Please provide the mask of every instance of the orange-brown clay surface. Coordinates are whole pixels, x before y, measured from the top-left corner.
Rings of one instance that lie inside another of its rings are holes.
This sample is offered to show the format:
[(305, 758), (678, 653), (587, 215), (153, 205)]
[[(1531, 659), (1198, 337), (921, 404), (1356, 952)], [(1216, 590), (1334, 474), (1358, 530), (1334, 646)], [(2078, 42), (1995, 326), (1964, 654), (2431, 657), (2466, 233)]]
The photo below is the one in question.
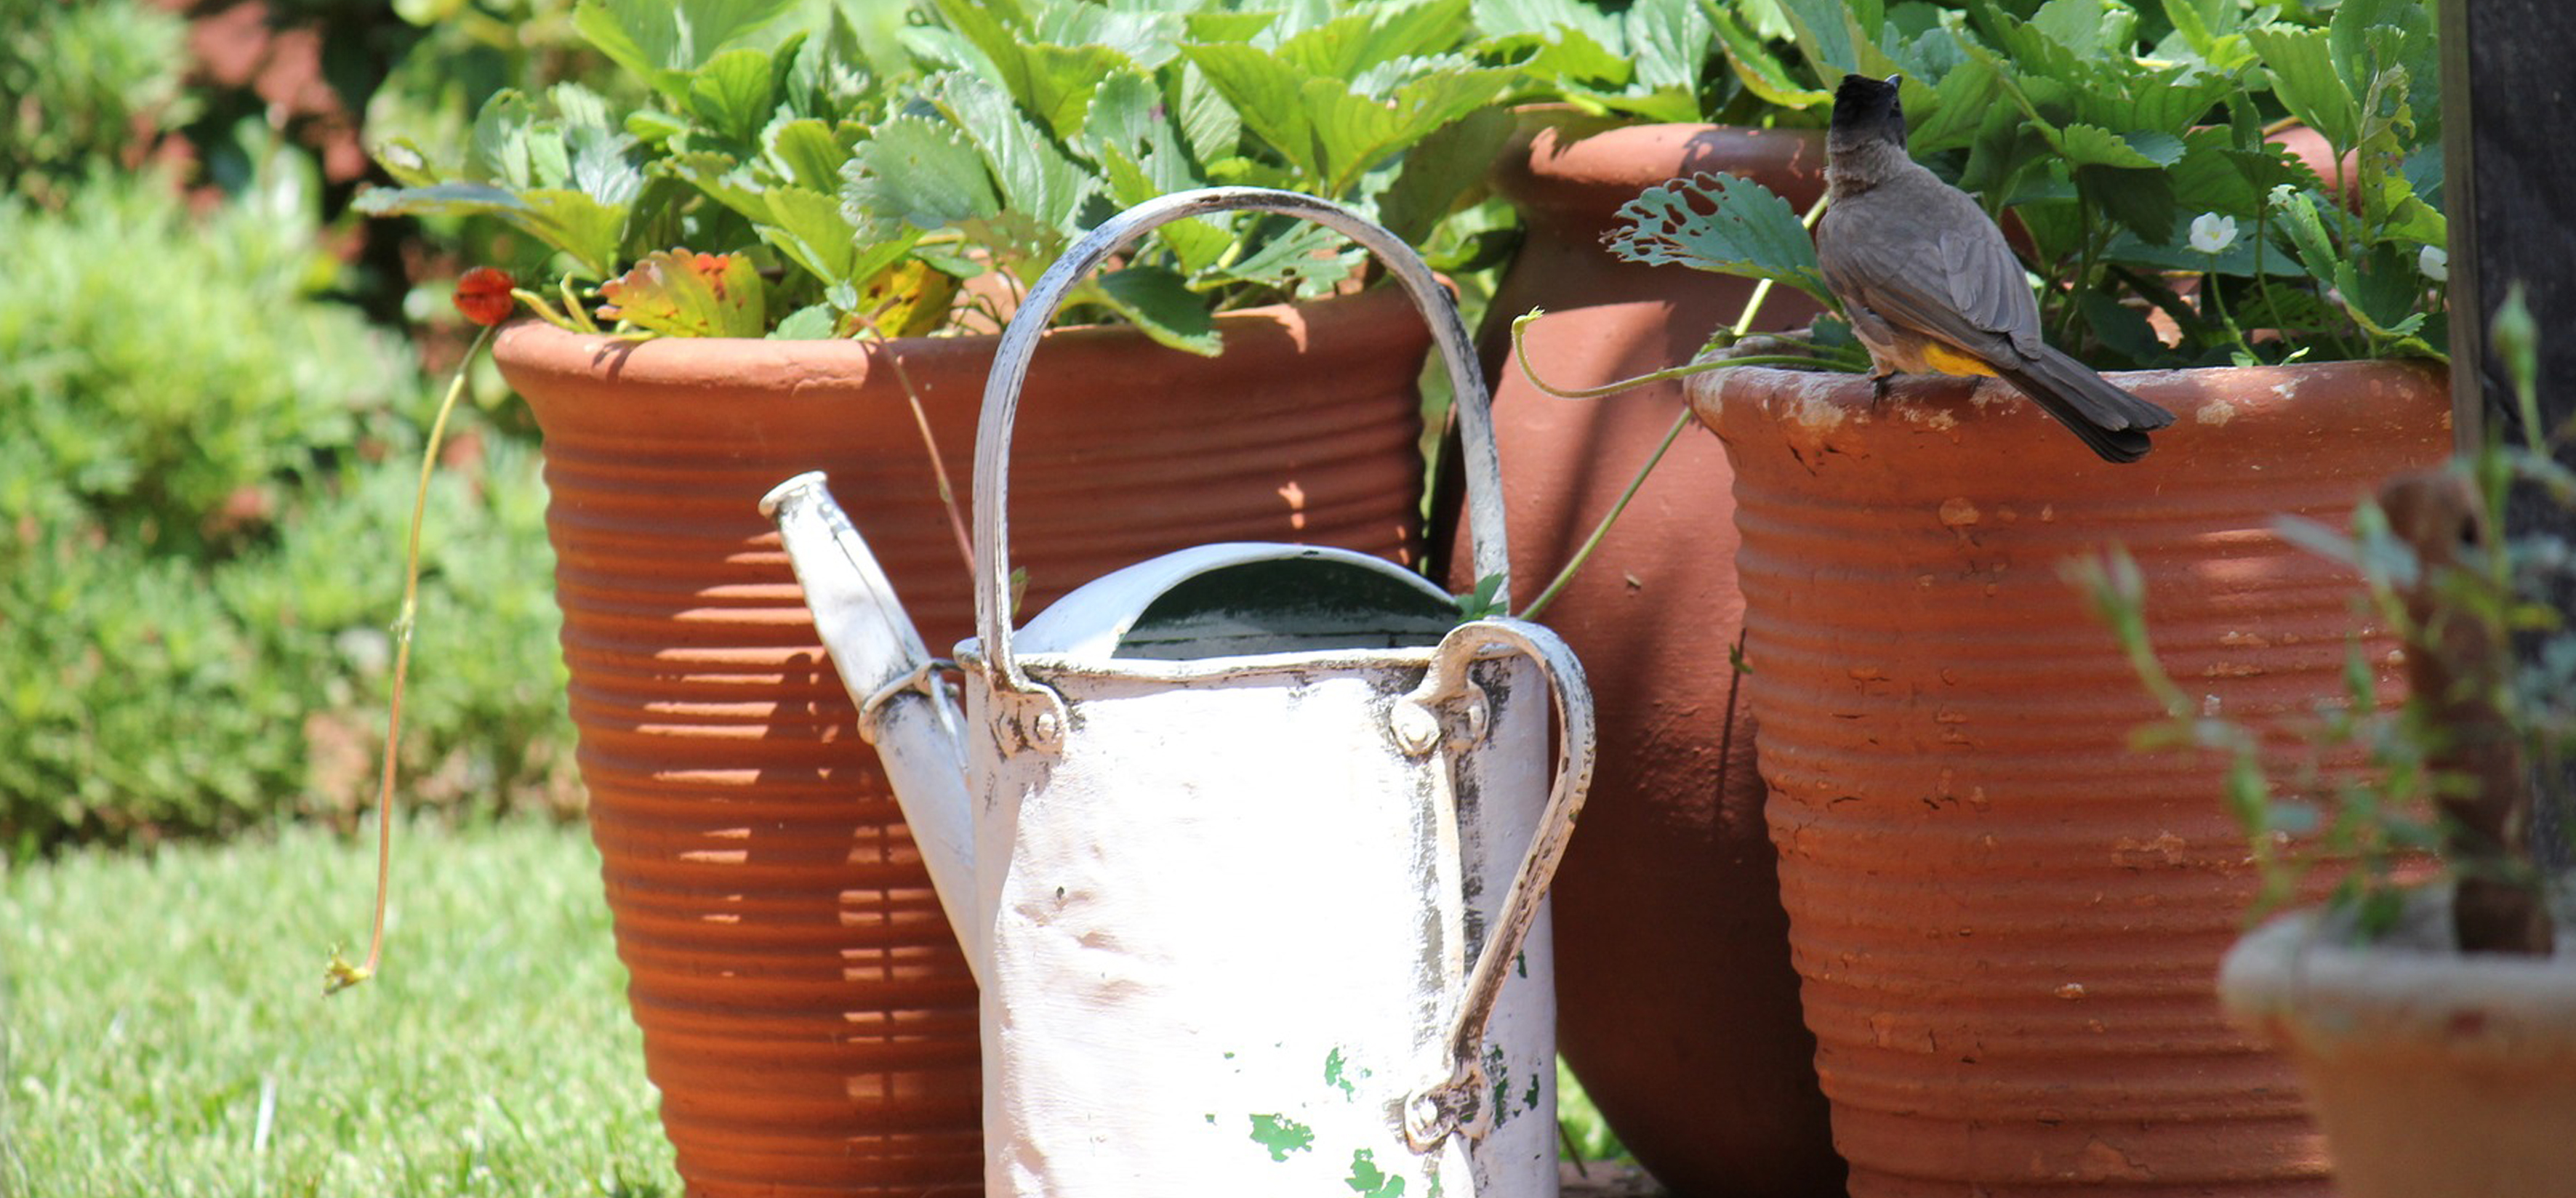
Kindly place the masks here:
[[(899, 361), (924, 402), (963, 509), (991, 337), (896, 342), (614, 341), (525, 322), (503, 332), (495, 348), (505, 376), (530, 402), (543, 429), (565, 654), (593, 827), (651, 1077), (691, 1195), (971, 1195), (981, 1184), (976, 992), (922, 867), (757, 500), (786, 476), (819, 467), (879, 557), (936, 654), (970, 632), (972, 589), (892, 363)], [(1224, 318), (1228, 354), (1217, 362), (1152, 347), (1129, 331), (1081, 330), (1051, 336), (1038, 353), (1023, 405), (1011, 491), (1015, 553), (1029, 573), (1024, 617), (1081, 582), (1161, 551), (1230, 538), (1313, 541), (1414, 561), (1419, 484), (1417, 372), (1429, 338), (1404, 297), (1392, 291)]]
[[(1542, 617), (1578, 651), (1600, 707), (1600, 757), (1585, 815), (1555, 885), (1561, 1050), (1626, 1146), (1676, 1192), (1705, 1198), (1801, 1198), (1839, 1191), (1841, 1176), (1798, 1007), (1746, 707), (1729, 703), (1735, 680), (1727, 665), (1743, 612), (1735, 581), (1732, 474), (1716, 439), (1691, 429), (1672, 448), (1601, 548)], [(1531, 365), (1556, 387), (1591, 386), (1687, 362), (1712, 330), (1737, 321), (1752, 285), (1746, 280), (1617, 261), (1600, 244), (1619, 207), (1645, 188), (1694, 171), (1728, 171), (1758, 180), (1803, 208), (1821, 191), (1821, 139), (1812, 133), (1669, 124), (1597, 129), (1574, 121), (1532, 129), (1502, 159), (1493, 182), (1524, 214), (1529, 236), (1499, 287), (1481, 340), (1494, 398), (1519, 601), (1527, 604), (1577, 549), (1649, 457), (1683, 407), (1680, 384), (1670, 381), (1596, 400), (1561, 400), (1538, 391), (1510, 358), (1509, 321), (1536, 306), (1549, 312), (1527, 330)], [(1793, 290), (1775, 289), (1757, 329), (1803, 326), (1815, 309)], [(1452, 553), (1451, 589), (1472, 587), (1461, 555)]]
[[(1752, 703), (1804, 1005), (1855, 1198), (2326, 1194), (2325, 1162), (2287, 1064), (2223, 1022), (2213, 1002), (2214, 968), (2245, 920), (2256, 882), (2222, 798), (2221, 763), (2196, 754), (2133, 754), (2128, 732), (2156, 712), (2060, 563), (2118, 541), (2148, 577), (2147, 616), (2167, 668), (2193, 693), (2231, 715), (2301, 710), (2339, 689), (2354, 588), (2347, 573), (2289, 545), (2270, 526), (2276, 511), (2338, 522), (2381, 477), (2438, 460), (2450, 450), (2447, 389), (2433, 370), (2391, 362), (2111, 375), (2179, 416), (2142, 464), (2107, 465), (2000, 381), (1906, 380), (1876, 407), (1862, 378), (1746, 369), (1693, 384), (1694, 406), (1726, 443), (1736, 471)], [(2384, 640), (2368, 648), (2390, 682)]]

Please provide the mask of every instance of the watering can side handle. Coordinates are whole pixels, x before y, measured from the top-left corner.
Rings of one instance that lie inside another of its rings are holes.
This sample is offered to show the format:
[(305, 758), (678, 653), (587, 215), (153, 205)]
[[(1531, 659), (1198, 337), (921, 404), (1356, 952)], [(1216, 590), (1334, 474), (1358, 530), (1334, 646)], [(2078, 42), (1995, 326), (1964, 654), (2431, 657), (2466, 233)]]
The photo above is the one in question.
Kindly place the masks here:
[(1409, 1097), (1404, 1110), (1407, 1137), (1418, 1151), (1430, 1152), (1450, 1133), (1462, 1131), (1476, 1138), (1490, 1125), (1491, 1113), (1482, 1109), (1481, 1095), (1487, 1088), (1479, 1053), (1496, 1003), (1555, 874), (1588, 792), (1596, 751), (1596, 723), (1592, 697), (1581, 666), (1571, 649), (1550, 629), (1516, 618), (1487, 618), (1458, 626), (1442, 641), (1423, 683), (1400, 702), (1400, 707), (1425, 707), (1461, 695), (1469, 685), (1468, 666), (1491, 649), (1502, 648), (1534, 658), (1547, 680), (1562, 731), (1562, 752), (1538, 826), (1510, 885), (1499, 918), (1471, 970), (1446, 1041), (1452, 1069), (1450, 1077)]
[(1177, 220), (1224, 211), (1254, 210), (1300, 217), (1339, 230), (1377, 257), (1403, 286), (1429, 324), (1457, 396), (1473, 558), (1477, 578), (1502, 576), (1501, 597), (1509, 603), (1508, 561), (1498, 459), (1489, 417), (1487, 385), (1467, 332), (1446, 290), (1414, 251), (1392, 233), (1337, 203), (1301, 193), (1254, 187), (1214, 187), (1172, 193), (1122, 211), (1088, 233), (1038, 279), (1002, 335), (985, 388), (979, 424), (974, 479), (975, 560), (978, 633), (1001, 692), (1029, 695), (1034, 689), (1011, 651), (1006, 479), (1019, 395), (1044, 329), (1082, 278), (1155, 227)]

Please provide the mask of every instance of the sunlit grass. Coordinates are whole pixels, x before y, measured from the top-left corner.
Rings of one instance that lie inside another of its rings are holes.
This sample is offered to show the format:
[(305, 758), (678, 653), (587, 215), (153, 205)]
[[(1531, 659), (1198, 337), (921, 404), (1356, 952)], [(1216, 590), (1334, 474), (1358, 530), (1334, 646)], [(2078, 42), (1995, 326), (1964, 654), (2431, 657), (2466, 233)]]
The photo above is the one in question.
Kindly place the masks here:
[(0, 952), (7, 1052), (0, 1064), (0, 1191), (32, 1198), (147, 1195), (668, 1195), (679, 1191), (625, 1003), (594, 851), (580, 828), (522, 822), (453, 832), (424, 824), (397, 837), (397, 892), (384, 975), (328, 1001), (320, 995), (321, 969), (335, 940), (363, 945), (374, 845), (299, 828), (266, 840), (169, 848), (148, 856), (82, 853), (14, 869), (0, 886)]

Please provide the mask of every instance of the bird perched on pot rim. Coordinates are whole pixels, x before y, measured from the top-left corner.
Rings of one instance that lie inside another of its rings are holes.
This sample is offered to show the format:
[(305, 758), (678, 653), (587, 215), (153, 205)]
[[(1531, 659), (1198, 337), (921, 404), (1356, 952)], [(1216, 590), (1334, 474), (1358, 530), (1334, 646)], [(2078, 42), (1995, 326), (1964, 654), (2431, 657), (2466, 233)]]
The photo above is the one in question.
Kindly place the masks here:
[(2039, 312), (2023, 267), (1998, 228), (1974, 200), (1908, 157), (1897, 80), (1847, 75), (1837, 90), (1827, 144), (1826, 182), (1829, 202), (1814, 235), (1821, 273), (1852, 321), (1854, 334), (1870, 352), (1878, 388), (1895, 372), (2000, 376), (2028, 395), (2108, 462), (2135, 462), (2151, 448), (2146, 432), (2172, 424), (2173, 413), (2127, 393), (2041, 339)]

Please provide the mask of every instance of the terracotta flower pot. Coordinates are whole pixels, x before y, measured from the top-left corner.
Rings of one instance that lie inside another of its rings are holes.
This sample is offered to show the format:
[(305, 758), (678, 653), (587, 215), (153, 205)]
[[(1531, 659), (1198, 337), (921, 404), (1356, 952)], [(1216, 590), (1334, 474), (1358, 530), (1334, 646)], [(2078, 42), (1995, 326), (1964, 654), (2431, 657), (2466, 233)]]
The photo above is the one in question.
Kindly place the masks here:
[(2342, 1198), (2424, 1198), (2438, 1194), (2491, 1198), (2551, 1198), (2568, 1193), (2576, 1172), (2576, 1004), (2576, 933), (2561, 930), (2555, 958), (2457, 954), (2446, 900), (2417, 904), (2439, 942), (2355, 947), (2342, 929), (2311, 911), (2282, 916), (2247, 936), (2228, 954), (2218, 986), (2232, 1016), (2287, 1048), (2326, 1131)]
[[(1813, 1042), (1800, 1022), (1747, 715), (1727, 664), (1743, 610), (1733, 570), (1732, 474), (1716, 441), (1692, 431), (1677, 442), (1588, 565), (1543, 615), (1584, 660), (1599, 702), (1601, 751), (1582, 831), (1557, 877), (1559, 1049), (1622, 1142), (1666, 1185), (1687, 1195), (1802, 1198), (1836, 1189), (1841, 1178), (1812, 1064)], [(1751, 285), (1742, 279), (1617, 261), (1600, 244), (1619, 207), (1647, 187), (1701, 170), (1753, 177), (1803, 208), (1821, 192), (1821, 140), (1816, 134), (1673, 124), (1605, 127), (1558, 116), (1525, 132), (1502, 158), (1493, 183), (1522, 212), (1528, 237), (1497, 290), (1481, 339), (1504, 470), (1515, 580), (1525, 602), (1570, 558), (1651, 454), (1684, 406), (1679, 384), (1666, 383), (1596, 401), (1563, 401), (1536, 390), (1510, 358), (1509, 322), (1536, 306), (1549, 312), (1529, 329), (1528, 358), (1541, 376), (1557, 386), (1591, 386), (1688, 361), (1711, 330), (1738, 320)], [(1803, 326), (1815, 309), (1793, 290), (1775, 289), (1759, 327)], [(1452, 590), (1475, 584), (1453, 552)]]
[[(973, 595), (895, 365), (921, 396), (952, 480), (965, 486), (992, 337), (894, 342), (659, 341), (631, 344), (523, 322), (500, 335), (495, 358), (541, 424), (578, 754), (634, 1014), (691, 1195), (905, 1195), (977, 1193), (981, 1176), (977, 994), (872, 751), (863, 742), (759, 497), (790, 474), (822, 468), (936, 649), (969, 635)], [(1305, 540), (1411, 560), (1419, 556), (1418, 374), (1429, 336), (1401, 293), (1387, 289), (1297, 308), (1222, 317), (1227, 353), (1215, 361), (1157, 348), (1129, 330), (1072, 330), (1048, 337), (1026, 390), (1013, 474), (1015, 558), (1027, 567), (1027, 611), (1096, 576), (1160, 552), (1218, 539)]]
[(2111, 376), (2180, 417), (2141, 464), (2106, 465), (2006, 384), (1910, 378), (1876, 407), (1862, 377), (1745, 369), (1693, 380), (1693, 404), (1724, 442), (1735, 468), (1751, 696), (1804, 1010), (1856, 1197), (2327, 1193), (2326, 1162), (2286, 1062), (2220, 1019), (2211, 978), (2258, 885), (2225, 807), (2222, 764), (2192, 752), (2142, 755), (2128, 749), (2129, 731), (2157, 714), (2109, 633), (2059, 571), (2066, 560), (2119, 542), (2147, 575), (2147, 613), (2167, 668), (2225, 712), (2261, 719), (2339, 692), (2353, 577), (2274, 533), (2276, 512), (2338, 522), (2377, 479), (2442, 460), (2449, 448), (2447, 388), (2438, 372), (2415, 364), (2371, 362)]

